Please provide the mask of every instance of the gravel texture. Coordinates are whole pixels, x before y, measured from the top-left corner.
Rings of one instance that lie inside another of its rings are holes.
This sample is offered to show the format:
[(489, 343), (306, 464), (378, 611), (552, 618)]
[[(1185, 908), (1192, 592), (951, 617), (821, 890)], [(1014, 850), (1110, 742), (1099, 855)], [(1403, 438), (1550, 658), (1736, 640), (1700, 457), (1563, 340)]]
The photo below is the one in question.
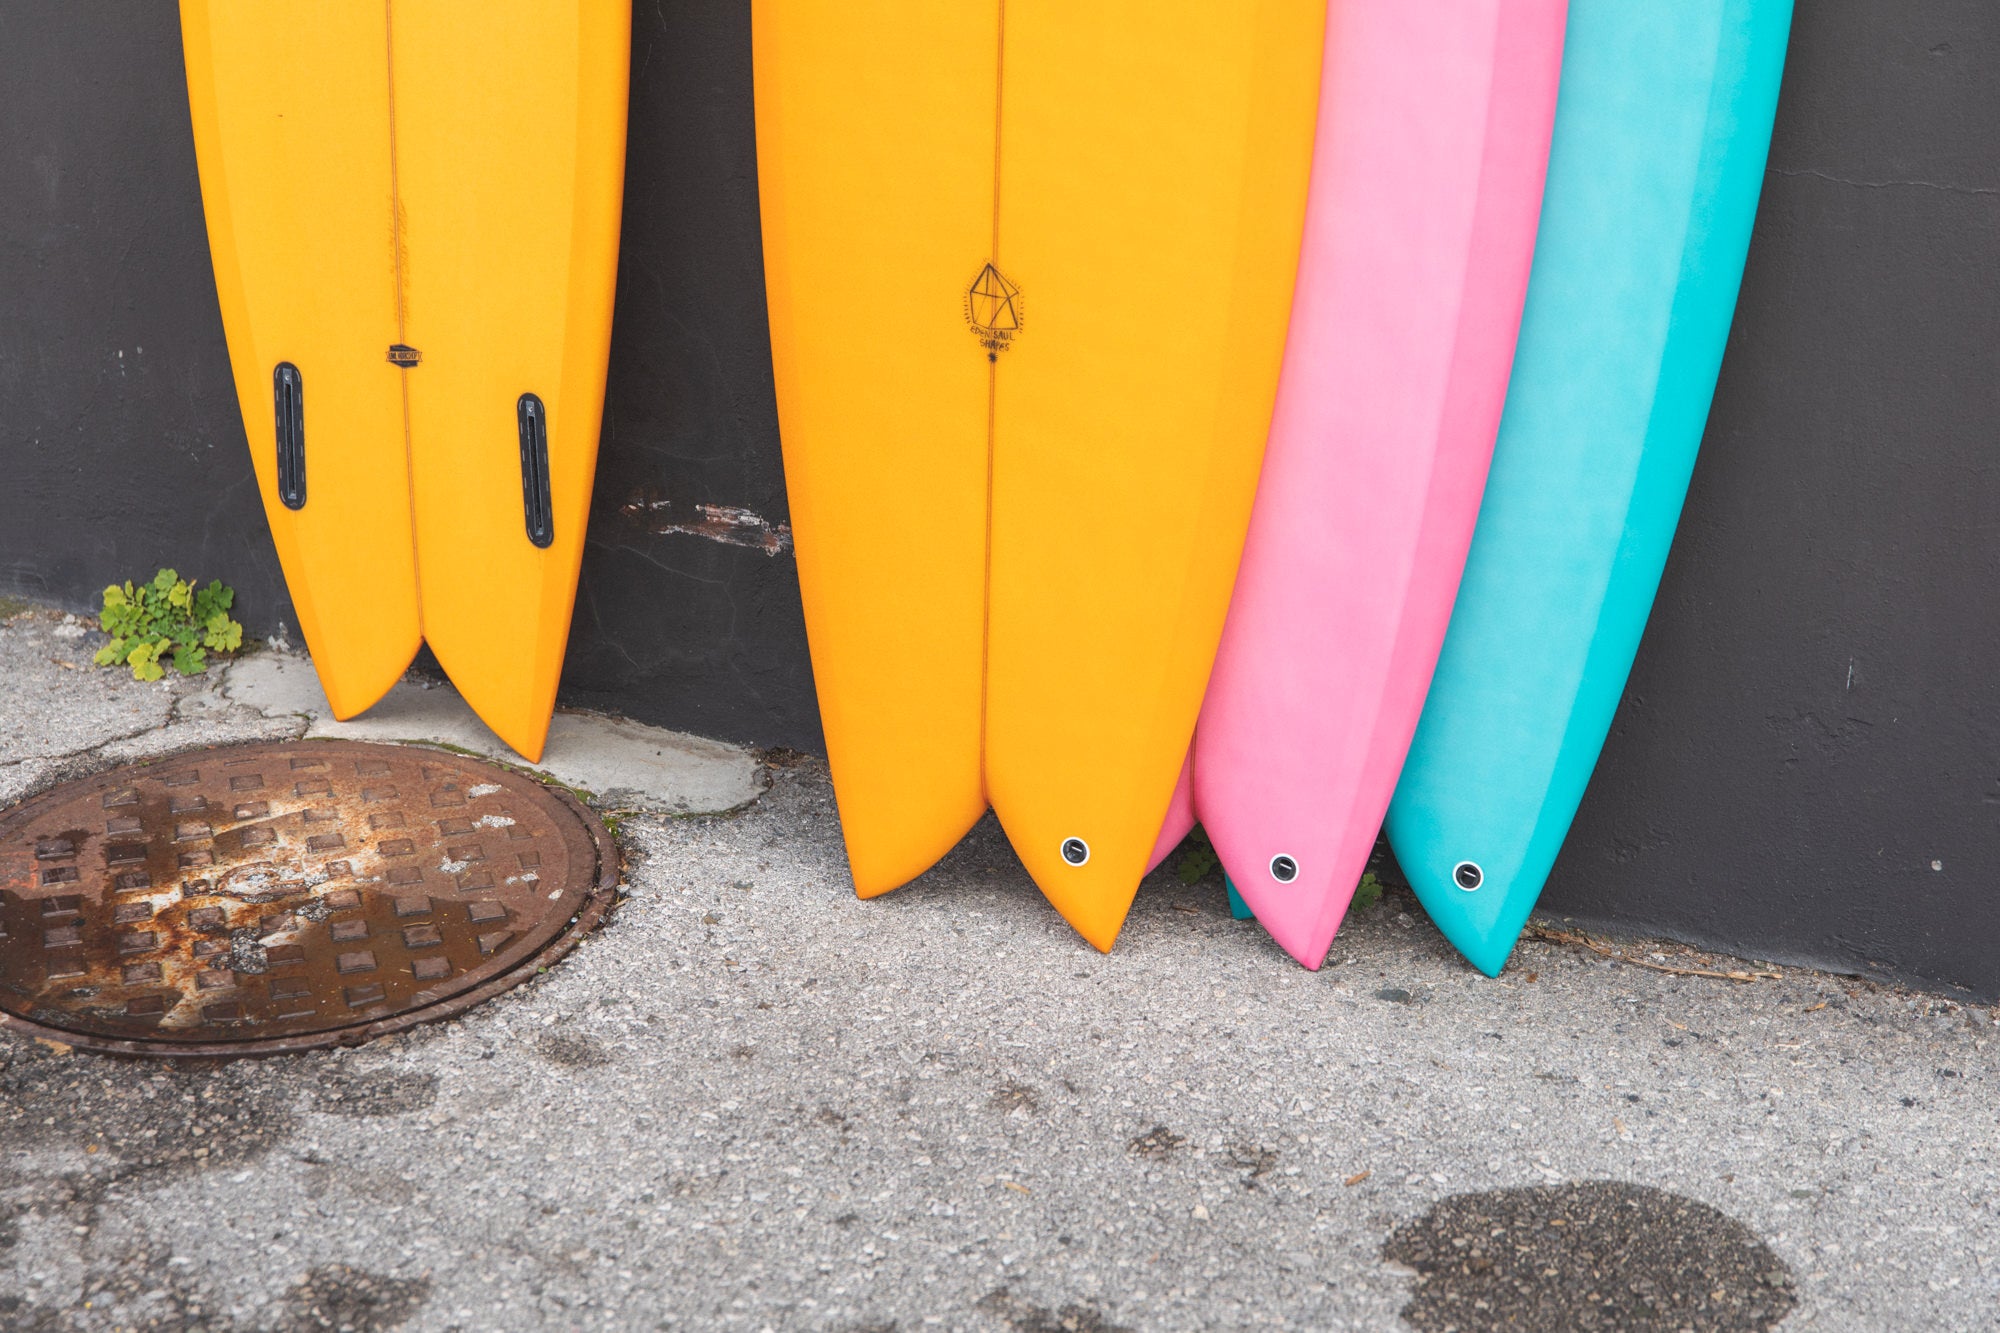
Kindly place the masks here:
[[(1560, 1215), (1597, 1241), (1536, 1239), (1524, 1302), (1585, 1297), (1604, 1330), (1665, 1328), (1616, 1303), (1637, 1291), (1656, 1309), (1692, 1310), (1719, 1275), (1747, 1299), (1693, 1329), (1763, 1328), (1795, 1300), (1780, 1329), (2000, 1329), (2000, 1066), (1993, 1012), (1809, 972), (1738, 984), (1619, 965), (1573, 945), (1530, 939), (1498, 981), (1473, 973), (1396, 890), (1352, 920), (1317, 975), (1292, 965), (1252, 923), (1231, 922), (1220, 881), (1154, 876), (1111, 956), (1086, 947), (1040, 899), (990, 820), (919, 883), (869, 904), (853, 899), (824, 769), (811, 760), (775, 772), (769, 793), (733, 816), (625, 819), (630, 896), (606, 926), (540, 979), (456, 1020), (351, 1051), (184, 1069), (108, 1060), (0, 1036), (0, 1329), (600, 1329), (1049, 1330), (1509, 1328), (1452, 1245), (1485, 1218), (1510, 1230)], [(0, 630), (0, 667), (18, 676), (1, 713), (0, 793), (35, 785), (21, 765), (97, 764), (117, 748), (261, 734), (271, 719), (225, 705), (184, 717), (200, 686), (144, 687), (47, 664), (50, 624)], [(1656, 966), (1747, 970), (1665, 945), (1625, 944)]]

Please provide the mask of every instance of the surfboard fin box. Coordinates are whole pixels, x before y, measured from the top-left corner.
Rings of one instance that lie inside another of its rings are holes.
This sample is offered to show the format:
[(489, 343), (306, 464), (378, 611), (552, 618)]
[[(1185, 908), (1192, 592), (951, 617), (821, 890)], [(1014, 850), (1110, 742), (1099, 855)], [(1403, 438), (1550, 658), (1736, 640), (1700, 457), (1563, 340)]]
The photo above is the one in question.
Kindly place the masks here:
[(519, 397), (517, 415), (526, 532), (530, 541), (537, 548), (548, 548), (554, 541), (554, 532), (549, 473), (546, 409), (540, 398), (530, 392)]
[(307, 499), (304, 445), (302, 374), (291, 362), (281, 362), (273, 371), (275, 424), (279, 498), (286, 509), (297, 510), (303, 508)]

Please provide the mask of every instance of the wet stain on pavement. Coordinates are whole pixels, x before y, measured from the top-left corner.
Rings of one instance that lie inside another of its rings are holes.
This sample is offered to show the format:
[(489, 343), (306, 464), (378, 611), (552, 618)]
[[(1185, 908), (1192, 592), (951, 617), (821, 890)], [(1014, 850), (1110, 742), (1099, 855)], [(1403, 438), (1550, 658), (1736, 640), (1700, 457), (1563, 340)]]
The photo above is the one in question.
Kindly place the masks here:
[(1135, 1155), (1146, 1159), (1159, 1160), (1167, 1158), (1187, 1141), (1185, 1137), (1176, 1133), (1163, 1124), (1157, 1124), (1153, 1128), (1131, 1140), (1128, 1144), (1128, 1150)]
[(37, 1149), (69, 1147), (114, 1167), (116, 1176), (186, 1171), (256, 1161), (293, 1131), (296, 1089), (266, 1064), (159, 1065), (135, 1077), (135, 1066), (90, 1056), (56, 1054), (26, 1043), (0, 1042), (0, 1148)]
[(370, 1071), (346, 1073), (322, 1079), (314, 1090), (313, 1109), (326, 1114), (365, 1118), (399, 1115), (429, 1108), (437, 1098), (437, 1080), (434, 1074), (410, 1071)]
[(431, 1283), (426, 1278), (396, 1279), (342, 1264), (315, 1268), (286, 1298), (285, 1315), (278, 1327), (285, 1333), (316, 1333), (320, 1330), (338, 1330), (342, 1333), (384, 1333), (405, 1323), (421, 1308), (430, 1295)]
[(1244, 1172), (1243, 1183), (1246, 1189), (1257, 1189), (1257, 1181), (1275, 1168), (1279, 1159), (1277, 1151), (1249, 1143), (1237, 1143), (1223, 1150), (1226, 1161), (1231, 1167)]
[(50, 1287), (34, 1294), (0, 1291), (0, 1328), (9, 1333), (93, 1333), (114, 1329), (140, 1333), (387, 1333), (404, 1325), (422, 1308), (432, 1292), (428, 1278), (398, 1279), (339, 1264), (314, 1268), (279, 1301), (274, 1311), (246, 1322), (227, 1313), (190, 1269), (176, 1265), (165, 1248), (141, 1246), (89, 1267), (76, 1287)]
[(1040, 1306), (1016, 1296), (1006, 1288), (999, 1288), (976, 1302), (976, 1308), (1001, 1320), (1014, 1333), (1135, 1333), (1129, 1326), (1110, 1323), (1099, 1308), (1092, 1304), (1069, 1303), (1057, 1308)]
[(1032, 1114), (1040, 1108), (1039, 1096), (1034, 1088), (1015, 1080), (1008, 1080), (995, 1088), (990, 1096), (988, 1104), (991, 1109), (1005, 1115), (1019, 1114), (1024, 1115)]
[(580, 1069), (600, 1067), (611, 1063), (611, 1056), (597, 1040), (587, 1036), (555, 1033), (543, 1036), (536, 1042), (536, 1052), (543, 1060), (563, 1068)]
[(1484, 1333), (1501, 1330), (1560, 1329), (1604, 1333), (1764, 1333), (1786, 1317), (1796, 1302), (1789, 1270), (1749, 1228), (1704, 1203), (1649, 1187), (1608, 1180), (1454, 1195), (1439, 1202), (1422, 1216), (1397, 1228), (1382, 1248), (1383, 1258), (1415, 1269), (1418, 1275), (1402, 1317), (1424, 1333)]

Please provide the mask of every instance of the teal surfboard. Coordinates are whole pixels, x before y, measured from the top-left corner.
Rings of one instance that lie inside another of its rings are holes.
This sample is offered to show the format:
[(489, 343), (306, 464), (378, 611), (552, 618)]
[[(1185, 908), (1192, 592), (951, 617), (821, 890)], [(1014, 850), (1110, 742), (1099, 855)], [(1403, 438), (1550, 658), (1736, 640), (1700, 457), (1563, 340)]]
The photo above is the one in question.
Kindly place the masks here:
[(1433, 684), (1387, 819), (1388, 835), (1402, 868), (1438, 927), (1481, 971), (1497, 976), (1546, 881), (1611, 725), (1668, 553), (1706, 420), (1734, 308), (1764, 170), (1789, 31), (1792, 0), (1572, 0), (1541, 224), (1509, 392), (1473, 542)]

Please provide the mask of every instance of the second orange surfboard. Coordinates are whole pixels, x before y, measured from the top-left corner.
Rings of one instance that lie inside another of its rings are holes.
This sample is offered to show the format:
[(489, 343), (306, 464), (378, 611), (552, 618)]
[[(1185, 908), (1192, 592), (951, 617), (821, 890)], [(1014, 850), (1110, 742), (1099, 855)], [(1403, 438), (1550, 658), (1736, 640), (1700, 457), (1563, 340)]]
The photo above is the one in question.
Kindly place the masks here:
[(1202, 0), (1113, 0), (1085, 8), (1038, 0), (940, 6), (904, 0), (756, 0), (754, 20), (759, 157), (770, 317), (788, 485), (821, 712), (857, 891), (874, 897), (916, 877), (992, 806), (1043, 893), (1093, 945), (1111, 947), (1143, 873), (1191, 734), (1228, 602), (1275, 392), (1298, 252), (1317, 100), (1324, 0), (1263, 0), (1221, 7)]

